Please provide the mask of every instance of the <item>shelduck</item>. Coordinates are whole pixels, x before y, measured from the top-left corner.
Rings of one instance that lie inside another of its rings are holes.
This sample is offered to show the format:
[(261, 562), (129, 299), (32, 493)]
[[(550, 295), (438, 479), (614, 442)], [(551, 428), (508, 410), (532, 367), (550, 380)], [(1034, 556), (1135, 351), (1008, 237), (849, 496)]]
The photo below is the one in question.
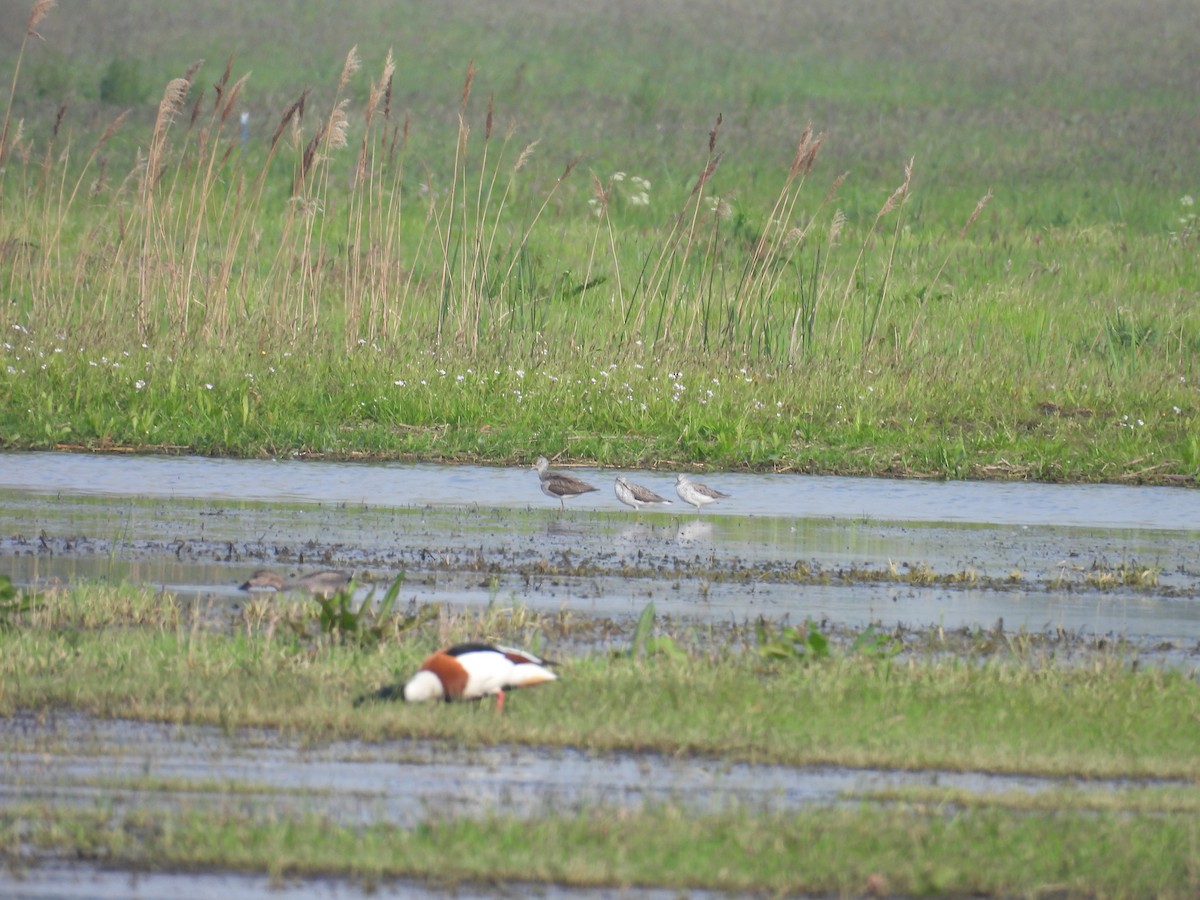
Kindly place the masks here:
[(439, 650), (426, 658), (415, 675), (403, 684), (389, 685), (375, 692), (361, 696), (355, 702), (355, 707), (368, 700), (421, 702), (428, 700), (475, 700), (495, 694), (497, 714), (503, 711), (504, 691), (557, 680), (558, 676), (547, 668), (550, 663), (523, 650), (481, 643), (463, 643)]

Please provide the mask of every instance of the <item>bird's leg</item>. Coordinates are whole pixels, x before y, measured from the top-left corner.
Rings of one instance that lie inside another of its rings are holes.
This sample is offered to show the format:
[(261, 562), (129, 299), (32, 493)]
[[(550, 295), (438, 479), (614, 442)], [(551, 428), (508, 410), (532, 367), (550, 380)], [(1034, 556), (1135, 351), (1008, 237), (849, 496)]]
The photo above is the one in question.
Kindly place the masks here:
[(495, 709), (495, 715), (502, 715), (503, 712), (505, 696), (503, 690), (499, 690), (496, 695), (497, 697)]

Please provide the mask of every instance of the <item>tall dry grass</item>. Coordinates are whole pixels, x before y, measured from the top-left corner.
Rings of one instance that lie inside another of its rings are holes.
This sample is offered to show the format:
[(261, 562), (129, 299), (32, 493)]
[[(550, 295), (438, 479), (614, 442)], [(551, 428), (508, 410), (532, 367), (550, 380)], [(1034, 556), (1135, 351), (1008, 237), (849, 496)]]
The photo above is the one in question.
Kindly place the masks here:
[[(656, 352), (718, 352), (796, 360), (817, 342), (855, 341), (865, 352), (873, 342), (888, 297), (914, 165), (849, 251), (843, 249), (847, 221), (836, 205), (843, 174), (808, 202), (811, 176), (825, 137), (808, 126), (800, 137), (776, 198), (755, 232), (729, 220), (728, 202), (712, 189), (721, 161), (718, 116), (694, 180), (677, 209), (660, 228), (635, 233), (615, 216), (608, 201), (612, 186), (593, 173), (594, 223), (560, 195), (577, 165), (572, 159), (555, 175), (535, 172), (537, 139), (516, 143), (516, 128), (497, 128), (494, 97), (488, 98), (479, 135), (472, 127), (473, 66), (468, 67), (446, 164), (409, 164), (407, 116), (398, 122), (391, 105), (395, 67), (390, 52), (356, 110), (358, 53), (352, 48), (321, 111), (307, 89), (287, 105), (265, 147), (244, 145), (234, 123), (248, 74), (235, 78), (232, 59), (211, 88), (202, 87), (203, 62), (195, 63), (165, 86), (148, 136), (124, 135), (126, 115), (115, 118), (80, 157), (75, 138), (56, 128), (41, 147), (8, 126), (21, 71), (18, 59), (5, 116), (0, 155), (8, 158), (0, 183), (6, 209), (6, 253), (2, 273), (19, 316), (44, 328), (212, 343), (377, 341), (463, 348), (552, 341), (628, 347), (642, 341)], [(140, 146), (127, 170), (114, 174), (117, 141)], [(38, 0), (25, 33), (27, 41), (54, 3)], [(875, 246), (887, 216), (895, 218), (884, 253)], [(847, 325), (857, 299), (858, 334)], [(862, 272), (878, 265), (871, 287)]]

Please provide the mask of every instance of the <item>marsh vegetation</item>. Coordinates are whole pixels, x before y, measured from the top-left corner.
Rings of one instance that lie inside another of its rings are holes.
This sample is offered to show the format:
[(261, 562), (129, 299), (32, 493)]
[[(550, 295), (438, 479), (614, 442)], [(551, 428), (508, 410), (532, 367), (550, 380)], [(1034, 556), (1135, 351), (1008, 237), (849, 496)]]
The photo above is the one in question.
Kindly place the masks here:
[[(1064, 4), (1039, 16), (898, 11), (862, 4), (763, 5), (752, 15), (698, 6), (681, 15), (629, 5), (464, 7), (444, 16), (410, 4), (394, 30), (393, 6), (360, 3), (314, 46), (297, 39), (316, 8), (293, 3), (290, 30), (261, 32), (243, 3), (227, 9), (121, 3), (97, 22), (86, 8), (48, 10), (11, 54), (2, 179), (3, 386), (12, 399), (0, 413), (4, 445), (528, 462), (541, 451), (606, 464), (696, 463), (787, 471), (1193, 483), (1200, 461), (1196, 422), (1196, 241), (1187, 217), (1197, 146), (1178, 124), (1195, 80), (1187, 4), (1163, 3), (1153, 22), (1112, 4), (1085, 18)], [(519, 32), (531, 13), (548, 29), (535, 46)], [(144, 34), (135, 64), (116, 33)]]

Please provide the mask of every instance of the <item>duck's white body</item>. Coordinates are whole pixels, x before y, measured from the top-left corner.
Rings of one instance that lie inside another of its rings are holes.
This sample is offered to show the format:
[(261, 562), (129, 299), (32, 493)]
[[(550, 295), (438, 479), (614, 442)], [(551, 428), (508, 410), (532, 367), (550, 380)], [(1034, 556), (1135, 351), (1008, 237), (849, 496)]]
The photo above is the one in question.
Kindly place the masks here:
[(493, 695), (497, 696), (497, 711), (503, 711), (504, 691), (557, 680), (558, 676), (548, 669), (545, 661), (522, 650), (497, 645), (469, 643), (442, 649), (426, 658), (417, 672), (405, 684), (389, 686), (360, 700), (371, 698), (388, 700), (398, 698), (407, 702), (473, 700)]

